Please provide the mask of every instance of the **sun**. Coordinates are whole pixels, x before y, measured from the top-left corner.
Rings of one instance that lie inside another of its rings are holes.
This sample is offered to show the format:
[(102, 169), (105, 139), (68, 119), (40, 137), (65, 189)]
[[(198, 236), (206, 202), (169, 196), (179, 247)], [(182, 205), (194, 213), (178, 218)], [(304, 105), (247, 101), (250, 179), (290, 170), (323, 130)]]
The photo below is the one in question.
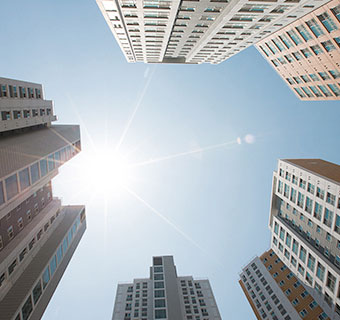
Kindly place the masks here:
[(107, 195), (113, 192), (121, 191), (130, 185), (132, 180), (132, 172), (126, 159), (123, 155), (111, 148), (95, 148), (97, 149), (85, 152), (82, 163), (83, 168), (82, 169), (84, 183), (88, 184), (99, 193)]

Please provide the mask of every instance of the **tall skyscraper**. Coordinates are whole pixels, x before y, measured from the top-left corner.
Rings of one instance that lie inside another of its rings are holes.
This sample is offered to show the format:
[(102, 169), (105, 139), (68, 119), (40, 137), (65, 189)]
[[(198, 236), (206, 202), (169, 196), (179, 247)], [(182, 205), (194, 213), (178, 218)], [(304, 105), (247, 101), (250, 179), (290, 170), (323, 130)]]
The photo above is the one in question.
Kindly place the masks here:
[(328, 2), (328, 0), (302, 0), (298, 1), (292, 0), (268, 0), (264, 1), (242, 0), (233, 1), (225, 0), (206, 0), (188, 1), (184, 0), (162, 1), (112, 0), (96, 0), (105, 19), (116, 39), (128, 62), (163, 63), (184, 63), (193, 64), (208, 63), (217, 64), (282, 28), (310, 12), (314, 9)]
[(332, 0), (324, 5), (283, 28), (271, 34), (257, 43), (256, 47), (285, 81), (298, 97), (303, 100), (340, 100), (340, 0)]
[(278, 256), (303, 283), (315, 289), (314, 291), (329, 305), (333, 313), (328, 315), (333, 319), (335, 313), (340, 314), (340, 204), (339, 200), (340, 192), (340, 166), (320, 159), (290, 159), (288, 160), (279, 160), (277, 172), (274, 172), (270, 220), (269, 225), (272, 232), (271, 247)]
[(240, 274), (240, 278), (239, 282), (255, 314), (257, 319), (286, 320), (295, 320), (299, 319), (310, 320), (325, 320), (336, 319), (328, 316), (330, 309), (326, 303), (320, 299), (316, 300), (311, 294), (311, 288), (300, 282), (297, 278), (275, 253), (273, 250), (269, 250), (259, 257), (255, 257), (249, 264), (245, 266)]
[(158, 257), (153, 257), (153, 264), (150, 268), (150, 277), (143, 279), (135, 279), (131, 284), (119, 284), (117, 290), (112, 320), (129, 320), (133, 319), (146, 320), (160, 319), (175, 320), (208, 320), (221, 320), (214, 296), (208, 280), (194, 280), (192, 276), (178, 277), (172, 256), (160, 256)]
[(22, 81), (0, 78), (0, 270), (0, 320), (17, 320), (40, 319), (78, 244), (86, 228), (85, 213), (85, 206), (61, 206), (61, 201), (57, 198), (53, 197), (51, 179), (57, 175), (59, 167), (79, 152), (81, 148), (79, 126), (73, 125), (50, 125), (57, 118), (54, 114), (52, 101), (44, 100), (42, 85)]

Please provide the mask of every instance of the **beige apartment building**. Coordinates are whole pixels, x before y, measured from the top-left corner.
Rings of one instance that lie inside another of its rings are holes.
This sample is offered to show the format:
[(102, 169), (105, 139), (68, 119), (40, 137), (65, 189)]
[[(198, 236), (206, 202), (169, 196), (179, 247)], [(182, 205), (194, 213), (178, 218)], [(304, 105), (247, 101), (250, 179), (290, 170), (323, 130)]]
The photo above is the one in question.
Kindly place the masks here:
[(328, 307), (324, 308), (320, 305), (320, 301), (316, 300), (311, 294), (313, 290), (301, 282), (281, 260), (273, 250), (268, 250), (259, 257), (256, 257), (243, 268), (240, 277), (239, 283), (258, 320), (266, 319), (277, 320), (295, 320), (299, 319), (310, 320), (327, 320), (335, 318), (328, 316)]
[(332, 0), (324, 5), (258, 42), (255, 46), (285, 81), (288, 85), (301, 100), (340, 100), (340, 0)]

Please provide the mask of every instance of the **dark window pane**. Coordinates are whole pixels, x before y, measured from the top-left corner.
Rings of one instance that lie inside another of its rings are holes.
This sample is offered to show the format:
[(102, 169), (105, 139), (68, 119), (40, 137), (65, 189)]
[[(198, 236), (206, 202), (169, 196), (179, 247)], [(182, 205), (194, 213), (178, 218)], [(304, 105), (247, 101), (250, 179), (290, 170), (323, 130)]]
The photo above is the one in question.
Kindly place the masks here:
[(3, 183), (4, 182), (0, 181), (0, 205), (4, 203), (4, 198), (3, 187)]
[(22, 314), (23, 320), (27, 320), (32, 312), (33, 308), (31, 296), (29, 296), (22, 308)]
[(29, 172), (28, 168), (25, 169), (19, 172), (20, 186), (21, 190), (23, 190), (30, 186)]
[(33, 299), (35, 306), (40, 297), (42, 293), (42, 289), (41, 282), (39, 279), (39, 281), (35, 287), (34, 286), (33, 293)]
[(14, 197), (14, 196), (18, 194), (18, 186), (17, 175), (15, 174), (5, 179), (6, 190), (7, 196), (7, 200), (9, 200)]

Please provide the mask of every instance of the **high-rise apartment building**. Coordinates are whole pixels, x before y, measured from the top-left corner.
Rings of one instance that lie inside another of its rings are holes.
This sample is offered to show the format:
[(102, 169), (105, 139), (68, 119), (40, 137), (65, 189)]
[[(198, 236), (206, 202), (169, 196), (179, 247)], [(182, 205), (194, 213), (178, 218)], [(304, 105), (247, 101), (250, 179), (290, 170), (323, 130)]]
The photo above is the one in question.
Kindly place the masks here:
[(209, 282), (208, 280), (194, 280), (192, 276), (178, 277), (172, 256), (160, 256), (158, 257), (153, 257), (153, 264), (150, 268), (150, 278), (134, 279), (133, 283), (127, 284), (119, 284), (117, 290), (112, 320), (129, 320), (133, 319), (146, 320), (160, 319), (175, 320), (222, 320)]
[(314, 289), (314, 294), (319, 296), (321, 300), (327, 303), (332, 313), (328, 314), (330, 318), (335, 319), (340, 313), (340, 190), (340, 166), (320, 159), (290, 159), (286, 160), (279, 160), (277, 173), (274, 171), (270, 220), (269, 226), (272, 232), (271, 245), (273, 250), (283, 262), (304, 284)]
[(0, 320), (27, 320), (40, 319), (78, 244), (86, 228), (85, 213), (85, 206), (61, 206), (61, 201), (53, 196), (52, 191), (51, 179), (57, 175), (59, 167), (79, 152), (81, 148), (79, 126), (71, 125), (50, 125), (56, 119), (51, 101), (44, 100), (42, 86), (37, 84), (22, 81), (0, 78)]
[(327, 304), (321, 300), (317, 301), (310, 293), (314, 290), (302, 283), (297, 278), (275, 253), (273, 250), (269, 250), (259, 257), (255, 257), (249, 264), (245, 266), (240, 274), (240, 278), (239, 282), (258, 320), (266, 319), (277, 320), (295, 320), (299, 319), (310, 320), (325, 320), (336, 319), (328, 317), (329, 308)]
[(283, 28), (271, 34), (257, 43), (256, 47), (285, 81), (298, 97), (303, 100), (340, 100), (340, 0), (332, 0), (324, 5)]
[(284, 27), (326, 3), (329, 0), (268, 0), (264, 1), (244, 0), (198, 0), (194, 1), (184, 0), (163, 1), (111, 0), (96, 0), (105, 19), (116, 39), (128, 62), (163, 63), (184, 63), (193, 64), (208, 63), (217, 64)]

